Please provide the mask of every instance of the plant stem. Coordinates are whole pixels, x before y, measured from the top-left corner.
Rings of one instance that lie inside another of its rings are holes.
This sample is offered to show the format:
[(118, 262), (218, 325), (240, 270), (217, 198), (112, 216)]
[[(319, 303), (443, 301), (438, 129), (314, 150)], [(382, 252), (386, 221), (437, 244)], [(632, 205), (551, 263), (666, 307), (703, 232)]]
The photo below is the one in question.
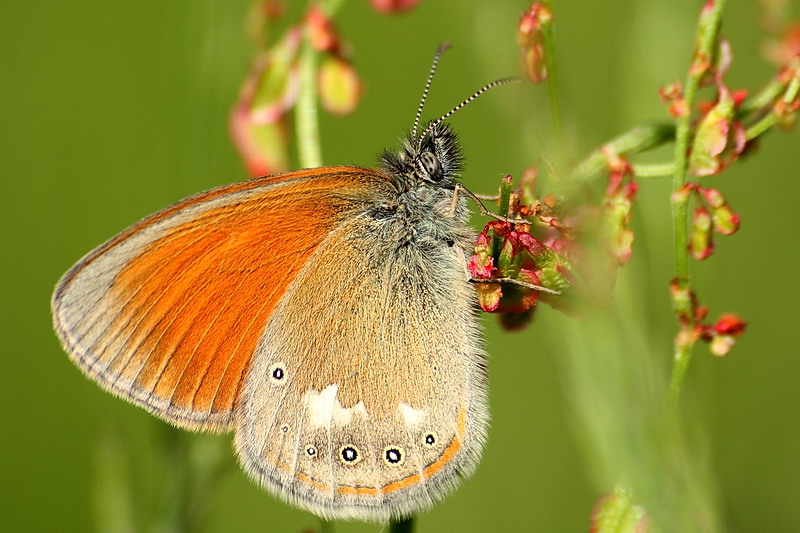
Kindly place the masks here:
[(650, 125), (639, 126), (609, 141), (593, 152), (577, 166), (571, 175), (571, 182), (587, 182), (602, 174), (606, 173), (608, 169), (608, 154), (627, 155), (641, 152), (661, 145), (674, 139), (675, 133), (675, 128), (673, 124), (659, 123)]
[[(560, 105), (555, 57), (554, 34), (554, 18), (551, 22), (543, 26), (543, 36), (544, 52), (547, 76), (547, 83), (550, 102), (551, 120), (555, 139), (557, 147), (563, 147), (563, 134), (561, 118)], [(544, 3), (549, 11), (553, 14), (552, 0), (546, 0)]]
[(318, 119), (317, 88), (316, 80), (317, 62), (317, 53), (306, 34), (301, 47), (299, 66), (300, 87), (297, 104), (295, 108), (296, 129), (299, 163), (302, 168), (318, 167), (322, 165)]
[(675, 357), (670, 384), (668, 405), (673, 408), (677, 407), (685, 376), (687, 372), (692, 356), (692, 350), (694, 343), (686, 343), (676, 342), (675, 351)]
[(675, 171), (674, 163), (670, 161), (670, 162), (647, 164), (636, 164), (632, 165), (633, 171), (633, 175), (637, 178), (651, 178), (673, 176)]
[[(304, 32), (304, 38), (301, 48), (299, 60), (299, 69), (300, 87), (295, 112), (296, 130), (299, 162), (301, 167), (308, 168), (322, 166), (321, 145), (318, 120), (317, 75), (318, 53), (313, 47), (306, 28)], [(328, 0), (321, 3), (321, 7), (326, 17), (332, 18), (341, 6), (344, 0)]]
[[(749, 127), (746, 131), (746, 139), (749, 141), (761, 135), (777, 123), (779, 119), (777, 112), (774, 108), (771, 112)], [(782, 99), (785, 104), (790, 105), (794, 100), (800, 90), (800, 75), (796, 75), (789, 83)]]
[[(716, 0), (710, 7), (711, 11), (706, 19), (705, 13), (701, 15), (701, 22), (697, 30), (696, 48), (685, 84), (684, 97), (687, 112), (678, 117), (676, 127), (675, 158), (675, 170), (673, 180), (673, 191), (682, 190), (686, 182), (691, 131), (691, 111), (700, 81), (710, 64), (714, 45), (718, 34), (721, 16), (726, 0)], [(688, 290), (689, 285), (688, 240), (688, 195), (672, 195), (672, 208), (675, 256), (675, 281), (679, 290)], [(674, 357), (671, 395), (674, 399), (679, 395), (685, 373), (691, 358), (693, 342), (677, 342)], [(691, 308), (683, 308), (684, 304), (677, 304), (675, 310), (676, 314), (691, 314)]]

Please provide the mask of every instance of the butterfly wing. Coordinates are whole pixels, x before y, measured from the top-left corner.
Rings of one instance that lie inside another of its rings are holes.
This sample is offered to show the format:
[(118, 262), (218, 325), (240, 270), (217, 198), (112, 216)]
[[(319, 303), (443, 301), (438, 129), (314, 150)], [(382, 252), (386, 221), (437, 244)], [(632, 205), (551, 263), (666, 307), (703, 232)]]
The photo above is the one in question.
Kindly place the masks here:
[(348, 218), (335, 228), (317, 248), (285, 294), (266, 326), (244, 386), (236, 445), (243, 466), (256, 480), (294, 504), (331, 519), (357, 518), (381, 521), (410, 514), (430, 506), (476, 466), (486, 431), (484, 360), (474, 308), (474, 292), (467, 282), (466, 258), (471, 236), (463, 221), (453, 222), (453, 239), (420, 239), (410, 245), (403, 240), (408, 228), (401, 216), (392, 220), (379, 215)]
[(288, 287), (325, 238), (349, 213), (375, 203), (386, 180), (375, 172), (349, 167), (331, 167), (295, 172), (233, 184), (196, 195), (144, 219), (88, 254), (60, 279), (52, 299), (55, 328), (72, 360), (89, 376), (111, 392), (124, 397), (172, 423), (188, 428), (222, 430), (230, 428), (242, 385), (264, 327)]
[(189, 198), (140, 222), (84, 257), (58, 284), (52, 303), (56, 328), (67, 351), (81, 369), (107, 389), (177, 425), (195, 429), (236, 429), (236, 448), (243, 466), (257, 481), (288, 501), (326, 517), (384, 520), (427, 508), (476, 467), (486, 430), (485, 377), (466, 265), (470, 234), (461, 216), (438, 238), (410, 245), (406, 237), (415, 233), (415, 221), (390, 215), (399, 194), (392, 179), (380, 173), (347, 166), (297, 172), (230, 185)]

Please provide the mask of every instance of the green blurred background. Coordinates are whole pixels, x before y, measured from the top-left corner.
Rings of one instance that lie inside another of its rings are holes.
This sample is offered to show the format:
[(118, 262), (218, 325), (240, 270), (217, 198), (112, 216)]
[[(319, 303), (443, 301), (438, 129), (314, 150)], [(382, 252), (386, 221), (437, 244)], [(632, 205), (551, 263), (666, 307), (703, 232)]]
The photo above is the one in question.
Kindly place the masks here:
[[(222, 471), (205, 499), (189, 512), (204, 514), (208, 531), (299, 531), (319, 525), (315, 517), (284, 505), (254, 486), (235, 465), (228, 436), (181, 436), (143, 411), (100, 391), (69, 362), (51, 329), (49, 298), (57, 278), (87, 251), (140, 218), (189, 194), (247, 177), (227, 135), (227, 119), (253, 51), (243, 28), (249, 0), (218, 0), (127, 2), (77, 0), (70, 2), (3, 2), (0, 6), (0, 100), (0, 163), (7, 190), (3, 195), (2, 352), (3, 439), (0, 443), (0, 531), (85, 531), (116, 523), (122, 531), (128, 514), (134, 514), (132, 529), (169, 530), (167, 518), (153, 528), (151, 518), (176, 505), (179, 474), (169, 470), (171, 452), (196, 463), (221, 456)], [(642, 182), (634, 218), (634, 259), (620, 274), (618, 331), (599, 336), (549, 309), (541, 309), (533, 326), (518, 335), (501, 332), (492, 316), (486, 316), (493, 426), (479, 472), (439, 506), (419, 519), (419, 531), (586, 531), (593, 502), (615, 485), (614, 465), (640, 453), (627, 449), (626, 425), (649, 416), (640, 399), (625, 391), (659, 394), (668, 372), (674, 326), (666, 284), (673, 274), (668, 180)], [(715, 257), (692, 267), (695, 285), (714, 316), (731, 309), (751, 321), (749, 330), (728, 358), (718, 359), (699, 346), (685, 388), (683, 412), (685, 475), (698, 483), (703, 509), (716, 509), (720, 530), (736, 532), (796, 532), (800, 493), (800, 436), (797, 250), (791, 236), (800, 226), (800, 144), (798, 133), (769, 133), (753, 155), (709, 182), (723, 189), (744, 222), (736, 237), (719, 239)], [(447, 39), (455, 45), (442, 62), (425, 113), (429, 117), (443, 113), (483, 83), (517, 72), (516, 24), (528, 1), (424, 1), (410, 14), (388, 18), (371, 9), (366, 0), (346, 0), (336, 20), (367, 88), (357, 112), (345, 118), (321, 117), (324, 163), (369, 165), (410, 126), (434, 48)], [(635, 124), (667, 118), (657, 87), (685, 75), (699, 3), (664, 0), (615, 0), (600, 2), (556, 2), (559, 79), (569, 157), (576, 157)], [(546, 168), (552, 152), (545, 87), (519, 86), (498, 89), (453, 118), (467, 157), (466, 183), (472, 190), (491, 192), (504, 172), (518, 175), (530, 163)], [(736, 54), (729, 85), (758, 89), (773, 72), (760, 58), (759, 3), (730, 1), (722, 27)], [(587, 422), (606, 398), (616, 419), (587, 431)], [(604, 375), (608, 355), (632, 386), (614, 389), (615, 372)], [(341, 524), (337, 531), (379, 531), (378, 525)], [(128, 495), (138, 507), (125, 511)], [(670, 158), (668, 149), (653, 160)]]

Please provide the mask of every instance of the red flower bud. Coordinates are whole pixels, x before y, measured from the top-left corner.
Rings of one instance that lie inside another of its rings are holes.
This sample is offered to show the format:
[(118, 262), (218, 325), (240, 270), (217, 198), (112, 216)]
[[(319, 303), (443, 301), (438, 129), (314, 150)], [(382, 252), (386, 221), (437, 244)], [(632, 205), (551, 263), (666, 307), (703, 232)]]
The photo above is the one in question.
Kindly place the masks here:
[(724, 235), (731, 235), (738, 231), (740, 223), (740, 216), (730, 208), (721, 192), (715, 189), (698, 187), (697, 189), (702, 195), (711, 211), (714, 224), (714, 230)]
[(780, 31), (782, 35), (771, 40), (764, 48), (764, 55), (776, 65), (781, 66), (791, 62), (795, 57), (800, 56), (800, 19), (789, 23)]
[(713, 327), (716, 332), (722, 335), (726, 335), (739, 336), (744, 333), (744, 332), (748, 324), (736, 315), (727, 313), (722, 315), (718, 320)]
[[(615, 257), (619, 266), (626, 264), (632, 258), (632, 245), (634, 238), (634, 233), (628, 227), (630, 220), (633, 203), (638, 188), (632, 177), (632, 171), (627, 159), (617, 156), (609, 159), (611, 172), (606, 192), (604, 230), (607, 245), (611, 254)], [(625, 175), (629, 177), (628, 182), (624, 182)]]
[(718, 100), (703, 117), (698, 125), (689, 157), (689, 171), (695, 175), (702, 176), (717, 174), (738, 158), (746, 146), (746, 132), (742, 124), (733, 121), (736, 105), (736, 101), (725, 85), (718, 78)]
[(325, 14), (319, 6), (314, 5), (309, 10), (306, 16), (306, 27), (312, 45), (319, 51), (335, 51), (339, 49), (340, 45), (340, 39), (333, 23)]
[(475, 253), (470, 259), (468, 266), (471, 275), (474, 279), (484, 281), (477, 284), (479, 302), (483, 310), (492, 312), (523, 313), (535, 305), (540, 295), (536, 289), (510, 282), (490, 283), (491, 279), (506, 278), (515, 280), (519, 282), (543, 287), (561, 292), (569, 288), (574, 272), (564, 256), (559, 254), (528, 233), (529, 225), (513, 225), (503, 222), (493, 221), (488, 223), (479, 237), (475, 246)]
[(402, 13), (411, 10), (418, 4), (420, 0), (369, 0), (374, 9), (381, 13), (387, 14)]
[(663, 101), (669, 105), (668, 110), (671, 116), (678, 117), (688, 113), (688, 109), (686, 105), (681, 84), (679, 80), (663, 86), (659, 89), (659, 95)]
[(295, 64), (301, 34), (297, 28), (291, 28), (272, 48), (257, 59), (247, 76), (241, 89), (239, 99), (230, 117), (230, 131), (235, 146), (252, 176), (261, 176), (286, 170), (288, 166), (288, 134), (286, 122), (286, 113), (294, 104), (299, 88)]
[(543, 29), (552, 22), (552, 12), (544, 3), (534, 2), (527, 11), (522, 14), (518, 26), (517, 38), (521, 49), (521, 61), (524, 74), (534, 83), (539, 83), (545, 80), (547, 76)]

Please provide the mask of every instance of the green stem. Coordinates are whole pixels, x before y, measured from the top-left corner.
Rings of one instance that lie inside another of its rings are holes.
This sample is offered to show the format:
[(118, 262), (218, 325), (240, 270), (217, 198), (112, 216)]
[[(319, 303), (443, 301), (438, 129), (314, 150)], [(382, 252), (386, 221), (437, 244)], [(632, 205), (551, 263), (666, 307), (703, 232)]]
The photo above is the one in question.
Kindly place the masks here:
[(397, 522), (393, 520), (390, 524), (389, 529), (389, 533), (412, 533), (414, 529), (414, 517), (412, 516)]
[(673, 408), (677, 406), (683, 384), (692, 356), (692, 350), (695, 343), (676, 343), (675, 356), (669, 391), (669, 405)]
[[(301, 167), (309, 168), (322, 166), (322, 159), (318, 117), (317, 78), (318, 53), (313, 47), (306, 29), (299, 57), (299, 69), (300, 87), (295, 112), (296, 130), (299, 162)], [(332, 18), (341, 6), (344, 0), (328, 0), (322, 2), (321, 7), (327, 18)]]
[(308, 168), (322, 166), (322, 159), (318, 120), (318, 109), (316, 76), (317, 68), (317, 53), (307, 35), (301, 47), (299, 62), (300, 89), (295, 110), (296, 130), (299, 162), (301, 167)]
[(778, 119), (774, 112), (771, 112), (749, 127), (747, 129), (745, 135), (747, 142), (763, 134), (777, 123)]
[(582, 162), (576, 167), (571, 176), (571, 182), (587, 182), (599, 175), (607, 173), (608, 167), (608, 154), (627, 155), (638, 153), (661, 145), (674, 139), (675, 129), (673, 124), (659, 123), (650, 125), (639, 126), (611, 140), (593, 152)]
[(670, 162), (647, 164), (636, 164), (632, 165), (633, 171), (633, 175), (637, 178), (651, 178), (673, 176), (675, 171), (675, 165), (671, 160)]
[(751, 98), (745, 100), (737, 111), (737, 119), (759, 110), (769, 105), (785, 90), (786, 84), (777, 77), (774, 77), (767, 85)]
[[(688, 154), (691, 144), (691, 113), (699, 83), (706, 70), (698, 65), (710, 64), (714, 45), (716, 41), (725, 0), (715, 0), (707, 19), (701, 14), (701, 22), (697, 31), (697, 45), (686, 80), (684, 92), (685, 106), (688, 111), (677, 119), (675, 150), (675, 170), (673, 180), (673, 191), (680, 191), (687, 182)], [(688, 290), (689, 285), (688, 226), (688, 195), (672, 195), (672, 208), (674, 239), (675, 267), (675, 280), (680, 290)], [(675, 388), (671, 394), (676, 399), (679, 394), (691, 356), (692, 344), (676, 343), (672, 382)], [(691, 314), (691, 309), (675, 308), (677, 314)]]
[[(555, 57), (554, 34), (554, 17), (551, 21), (543, 26), (543, 38), (544, 52), (547, 76), (547, 83), (550, 102), (551, 120), (557, 147), (563, 147), (563, 134), (561, 118), (560, 105)], [(544, 2), (551, 15), (553, 12), (552, 0), (547, 0)]]
[[(779, 118), (774, 108), (771, 112), (749, 127), (746, 131), (746, 139), (749, 141), (759, 136), (775, 125), (778, 122)], [(800, 91), (800, 74), (792, 78), (785, 90), (783, 97), (783, 102), (788, 105), (792, 103)]]

